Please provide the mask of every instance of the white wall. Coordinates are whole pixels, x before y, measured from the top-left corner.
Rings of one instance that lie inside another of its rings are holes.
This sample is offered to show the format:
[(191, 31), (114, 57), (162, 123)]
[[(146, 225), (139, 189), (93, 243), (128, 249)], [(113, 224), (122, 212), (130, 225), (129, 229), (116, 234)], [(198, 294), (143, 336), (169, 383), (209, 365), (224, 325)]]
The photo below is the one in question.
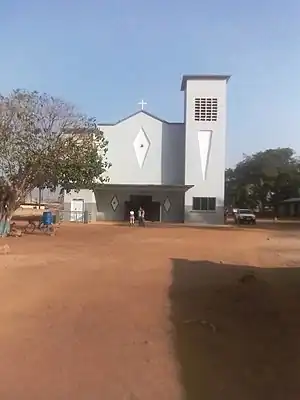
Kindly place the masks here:
[[(226, 99), (227, 83), (226, 79), (208, 79), (206, 80), (201, 79), (197, 80), (188, 80), (186, 85), (185, 98), (186, 149), (185, 158), (185, 183), (188, 185), (194, 185), (194, 187), (186, 192), (185, 200), (185, 204), (187, 208), (187, 214), (189, 214), (192, 206), (192, 201), (193, 197), (215, 197), (217, 202), (217, 207), (223, 207), (224, 203), (224, 177), (225, 169), (226, 141)], [(212, 98), (214, 97), (218, 99), (218, 118), (216, 122), (202, 122), (194, 120), (194, 99), (203, 97)], [(208, 161), (206, 179), (202, 177), (201, 160), (199, 147), (198, 132), (207, 130), (212, 130), (210, 151)], [(195, 219), (195, 217), (187, 215), (186, 219)]]
[[(151, 116), (144, 112), (140, 112), (114, 125), (98, 126), (103, 132), (109, 143), (108, 145), (107, 160), (113, 164), (108, 171), (111, 184), (184, 184), (184, 125), (165, 122)], [(143, 130), (149, 141), (149, 148), (142, 167), (139, 164), (135, 153), (134, 142), (140, 130)]]
[(73, 199), (80, 199), (84, 200), (85, 203), (94, 203), (96, 202), (94, 193), (93, 191), (84, 189), (85, 190), (80, 190), (79, 192), (71, 191), (70, 193), (66, 194), (64, 194), (64, 203), (71, 203)]

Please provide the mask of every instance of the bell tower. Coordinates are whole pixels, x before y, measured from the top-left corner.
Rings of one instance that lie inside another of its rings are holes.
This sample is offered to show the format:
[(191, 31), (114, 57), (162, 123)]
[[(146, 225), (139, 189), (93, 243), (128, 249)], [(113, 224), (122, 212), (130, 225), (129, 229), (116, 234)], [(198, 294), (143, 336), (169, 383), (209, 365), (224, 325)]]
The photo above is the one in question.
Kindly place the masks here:
[(185, 193), (185, 221), (190, 222), (222, 224), (224, 220), (224, 186), (226, 143), (226, 120), (227, 106), (226, 102), (228, 75), (183, 75), (181, 90), (184, 91), (185, 105), (185, 184), (194, 186)]

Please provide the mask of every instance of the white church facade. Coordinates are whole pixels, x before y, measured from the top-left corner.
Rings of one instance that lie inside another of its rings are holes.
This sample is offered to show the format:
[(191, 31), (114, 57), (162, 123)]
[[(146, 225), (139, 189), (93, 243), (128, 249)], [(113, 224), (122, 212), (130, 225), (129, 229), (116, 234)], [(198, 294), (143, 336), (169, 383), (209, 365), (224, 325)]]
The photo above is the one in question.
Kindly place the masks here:
[(98, 124), (108, 141), (107, 159), (112, 165), (108, 171), (109, 183), (103, 185), (95, 191), (82, 190), (78, 193), (72, 192), (64, 196), (64, 210), (71, 211), (70, 215), (79, 214), (85, 210), (90, 212), (92, 220), (121, 221), (128, 219), (130, 209), (137, 210), (141, 205), (145, 210), (146, 220), (166, 222), (192, 222), (214, 224), (222, 224), (224, 220), (224, 184), (226, 141), (226, 99), (227, 85), (230, 75), (183, 75), (181, 89), (184, 93), (184, 121), (179, 123), (166, 121), (143, 110), (112, 124)]

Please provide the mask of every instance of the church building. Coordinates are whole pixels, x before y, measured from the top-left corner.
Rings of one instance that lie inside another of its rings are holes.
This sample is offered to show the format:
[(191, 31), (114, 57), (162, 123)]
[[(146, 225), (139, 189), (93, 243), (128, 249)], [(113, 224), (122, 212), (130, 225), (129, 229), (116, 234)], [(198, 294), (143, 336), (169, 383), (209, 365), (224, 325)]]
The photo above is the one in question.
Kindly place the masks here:
[(125, 118), (110, 124), (98, 124), (100, 129), (108, 141), (107, 159), (112, 165), (108, 171), (109, 183), (102, 185), (96, 191), (82, 190), (78, 193), (72, 192), (64, 196), (64, 209), (70, 212), (70, 220), (76, 220), (86, 210), (90, 212), (92, 221), (120, 221), (129, 220), (129, 210), (137, 211), (140, 206), (144, 207), (146, 220), (150, 221), (224, 224), (224, 185), (226, 142), (226, 99), (227, 85), (230, 75), (183, 75), (181, 86), (184, 96), (184, 122), (171, 122), (151, 114), (143, 109), (144, 101), (141, 110)]

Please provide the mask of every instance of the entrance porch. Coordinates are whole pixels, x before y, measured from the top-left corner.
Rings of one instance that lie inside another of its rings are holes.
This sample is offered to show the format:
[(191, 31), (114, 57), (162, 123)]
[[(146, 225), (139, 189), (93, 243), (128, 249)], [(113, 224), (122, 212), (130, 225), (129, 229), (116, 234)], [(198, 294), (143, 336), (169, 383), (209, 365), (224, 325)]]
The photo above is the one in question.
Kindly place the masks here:
[(96, 210), (96, 220), (113, 221), (123, 221), (129, 219), (129, 212), (132, 208), (136, 214), (139, 207), (143, 207), (145, 211), (145, 218), (149, 221), (174, 222), (184, 222), (184, 194), (192, 186), (180, 185), (118, 185), (106, 184), (95, 190)]
[(129, 220), (129, 211), (133, 210), (137, 218), (139, 208), (142, 207), (145, 212), (145, 219), (149, 221), (156, 222), (161, 221), (161, 205), (159, 201), (153, 201), (152, 196), (150, 195), (141, 195), (143, 194), (138, 195), (134, 194), (135, 195), (130, 195), (130, 201), (125, 201), (124, 214), (124, 220)]

